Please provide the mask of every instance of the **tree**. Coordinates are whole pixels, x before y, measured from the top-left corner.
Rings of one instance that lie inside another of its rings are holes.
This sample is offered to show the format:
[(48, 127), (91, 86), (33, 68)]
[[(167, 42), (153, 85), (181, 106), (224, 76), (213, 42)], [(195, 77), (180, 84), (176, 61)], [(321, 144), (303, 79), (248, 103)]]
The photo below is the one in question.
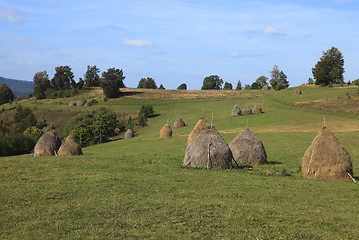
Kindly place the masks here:
[(157, 84), (156, 86), (155, 80), (149, 77), (145, 78), (141, 78), (137, 87), (138, 88), (155, 89), (157, 89)]
[(187, 90), (187, 86), (186, 83), (182, 83), (182, 84), (178, 86), (177, 90)]
[(316, 81), (315, 82), (316, 85), (322, 85), (327, 86), (330, 82), (333, 83), (343, 83), (344, 63), (344, 59), (341, 52), (337, 49), (337, 48), (333, 47), (332, 48), (328, 50), (325, 53), (323, 50), (322, 56), (315, 66), (312, 70), (313, 77)]
[(110, 98), (116, 98), (120, 96), (120, 92), (119, 88), (124, 87), (124, 85), (123, 81), (125, 78), (123, 75), (123, 71), (119, 69), (113, 68), (109, 68), (107, 71), (102, 73), (101, 84), (101, 86), (105, 95), (105, 97)]
[(253, 82), (250, 88), (253, 89), (261, 89), (261, 87), (259, 83), (255, 81), (256, 82)]
[(46, 93), (45, 95), (46, 90), (51, 88), (51, 85), (47, 71), (41, 71), (43, 72), (39, 72), (35, 73), (33, 80), (34, 84), (34, 91), (33, 95), (38, 99), (42, 99), (46, 98)]
[(238, 80), (236, 90), (242, 90), (242, 85), (240, 80)]
[(14, 100), (14, 95), (11, 89), (4, 83), (3, 82), (0, 86), (0, 105), (6, 103), (10, 102)]
[[(279, 90), (284, 89), (289, 87), (289, 82), (287, 81), (287, 77), (284, 73), (284, 72), (279, 70), (277, 65), (274, 65), (273, 70), (269, 73), (271, 73), (271, 78), (270, 83), (273, 89)], [(280, 83), (281, 83), (278, 87), (276, 86)]]
[(161, 83), (159, 89), (165, 89), (163, 85)]
[(97, 65), (90, 67), (88, 64), (86, 73), (84, 75), (84, 86), (87, 87), (96, 87), (100, 86), (100, 79), (99, 72), (100, 74), (100, 69), (95, 66)]
[(262, 89), (266, 84), (267, 86), (267, 82), (268, 78), (264, 76), (261, 76), (257, 78), (256, 81), (256, 82), (259, 87), (258, 89)]
[(79, 78), (79, 80), (77, 84), (77, 88), (79, 89), (83, 89), (84, 87), (85, 82), (84, 81), (82, 78)]
[(223, 89), (226, 90), (232, 90), (233, 88), (232, 84), (227, 82), (225, 82), (224, 85)]
[(221, 89), (221, 87), (223, 83), (223, 81), (219, 76), (215, 75), (210, 75), (212, 76), (205, 77), (203, 81), (203, 85), (201, 89), (202, 90), (219, 89)]
[(309, 78), (308, 81), (308, 83), (306, 84), (310, 85), (314, 84), (314, 80), (311, 78)]
[(62, 66), (58, 67), (55, 67), (55, 71), (56, 71), (52, 80), (51, 81), (52, 85), (55, 90), (61, 90), (70, 89), (72, 84), (72, 86), (76, 85), (74, 79), (74, 75), (72, 72), (70, 67), (68, 66)]
[(25, 107), (19, 106), (16, 109), (16, 113), (14, 116), (14, 122), (16, 127), (14, 127), (20, 131), (20, 132), (24, 132), (28, 127), (35, 126), (37, 122), (37, 121), (34, 115), (30, 109)]

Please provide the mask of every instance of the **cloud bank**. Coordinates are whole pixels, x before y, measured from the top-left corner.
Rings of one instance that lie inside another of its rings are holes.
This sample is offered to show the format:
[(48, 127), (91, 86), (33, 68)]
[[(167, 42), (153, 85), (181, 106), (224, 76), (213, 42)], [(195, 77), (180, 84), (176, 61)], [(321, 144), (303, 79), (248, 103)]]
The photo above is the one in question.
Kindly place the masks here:
[(124, 45), (126, 46), (137, 47), (151, 47), (156, 45), (152, 42), (151, 41), (142, 39), (138, 40), (125, 39), (124, 41)]

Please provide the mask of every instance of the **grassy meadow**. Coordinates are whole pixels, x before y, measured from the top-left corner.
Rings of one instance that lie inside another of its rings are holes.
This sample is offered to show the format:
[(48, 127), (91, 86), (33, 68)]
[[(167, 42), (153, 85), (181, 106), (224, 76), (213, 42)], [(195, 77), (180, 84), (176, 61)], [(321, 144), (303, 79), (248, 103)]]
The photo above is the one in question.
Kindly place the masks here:
[[(357, 87), (337, 87), (333, 88), (309, 86), (300, 86), (303, 95), (293, 95), (294, 88), (278, 91), (249, 90), (245, 91), (183, 91), (123, 89), (125, 96), (104, 102), (101, 91), (93, 91), (74, 98), (36, 101), (26, 100), (17, 103), (36, 110), (38, 115), (42, 115), (60, 130), (66, 119), (80, 111), (95, 110), (101, 107), (108, 107), (120, 115), (136, 114), (144, 103), (152, 105), (158, 117), (148, 118), (148, 126), (137, 130), (136, 136), (131, 139), (120, 138), (116, 141), (84, 148), (82, 156), (66, 157), (48, 157), (36, 158), (26, 155), (0, 158), (0, 239), (359, 239), (359, 184), (352, 182), (335, 182), (301, 178), (301, 159), (325, 121), (328, 128), (332, 130), (351, 157), (355, 177), (359, 181), (359, 151), (358, 147), (359, 131), (359, 99)], [(187, 169), (182, 166), (188, 136), (197, 122), (203, 116), (212, 121), (228, 144), (247, 126), (262, 140), (267, 152), (269, 164), (258, 166), (243, 166), (225, 170)], [(265, 113), (258, 115), (231, 117), (231, 110), (236, 104), (242, 109), (247, 105), (252, 107), (259, 103)], [(188, 126), (178, 129), (172, 128), (173, 138), (159, 139), (159, 130), (168, 122), (171, 126), (178, 116), (184, 120)], [(70, 108), (67, 103), (73, 99), (95, 98), (100, 102), (94, 106)], [(283, 173), (281, 175), (246, 172), (244, 167)]]

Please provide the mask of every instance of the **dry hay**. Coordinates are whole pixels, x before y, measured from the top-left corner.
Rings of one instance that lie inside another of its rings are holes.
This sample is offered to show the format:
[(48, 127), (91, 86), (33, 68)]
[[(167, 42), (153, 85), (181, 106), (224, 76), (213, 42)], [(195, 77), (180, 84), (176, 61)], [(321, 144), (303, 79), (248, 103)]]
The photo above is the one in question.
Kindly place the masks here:
[(230, 115), (235, 116), (240, 116), (241, 114), (241, 109), (237, 106), (235, 106), (232, 110), (232, 114)]
[(174, 127), (176, 128), (180, 128), (186, 126), (185, 123), (182, 118), (177, 118), (174, 123)]
[(266, 152), (264, 146), (257, 136), (248, 129), (241, 132), (235, 139), (233, 139), (229, 146), (232, 152), (233, 156), (237, 163), (262, 164), (267, 163), (267, 157)]
[(260, 105), (256, 104), (254, 108), (253, 109), (253, 114), (261, 114), (262, 112), (262, 107), (261, 109)]
[(125, 139), (134, 137), (134, 132), (130, 129), (128, 129), (125, 134)]
[(184, 160), (183, 165), (187, 167), (188, 166), (199, 168), (217, 168), (226, 169), (231, 168), (232, 153), (228, 145), (221, 136), (216, 129), (206, 129), (201, 132), (187, 147)]
[(78, 101), (76, 101), (76, 105), (79, 106), (83, 106), (84, 105), (84, 101), (80, 100)]
[(266, 86), (263, 86), (262, 90), (269, 90), (269, 86), (268, 85), (264, 85)]
[(69, 106), (72, 107), (76, 106), (76, 102), (75, 101), (71, 101), (70, 103), (69, 101)]
[(57, 154), (59, 155), (57, 156), (69, 156), (78, 155), (82, 155), (82, 150), (80, 146), (76, 140), (71, 136), (73, 135), (69, 135), (65, 140), (61, 146)]
[(251, 115), (252, 114), (252, 110), (247, 106), (243, 109), (242, 114), (245, 115)]
[(300, 89), (298, 87), (296, 90), (295, 88), (294, 95), (301, 95), (302, 93)]
[(338, 181), (352, 181), (348, 173), (353, 177), (352, 163), (349, 155), (345, 148), (342, 146), (331, 130), (324, 127), (320, 130), (310, 146), (305, 153), (302, 160), (302, 173), (303, 177), (310, 178), (331, 180)]
[(35, 146), (34, 151), (34, 157), (43, 156), (48, 156), (57, 154), (57, 152), (61, 145), (61, 141), (57, 135), (52, 131), (48, 131), (40, 138)]
[(214, 128), (208, 120), (202, 117), (197, 123), (194, 128), (192, 132), (190, 134), (188, 138), (188, 145), (204, 130)]
[(160, 131), (160, 138), (167, 138), (172, 137), (172, 131), (169, 125), (170, 124), (166, 124)]

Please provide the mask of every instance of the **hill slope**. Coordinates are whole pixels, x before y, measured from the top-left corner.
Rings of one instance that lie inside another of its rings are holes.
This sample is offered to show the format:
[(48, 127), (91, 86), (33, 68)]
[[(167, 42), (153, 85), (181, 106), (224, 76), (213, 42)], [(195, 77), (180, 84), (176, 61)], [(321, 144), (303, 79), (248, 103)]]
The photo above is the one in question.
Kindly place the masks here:
[(19, 96), (23, 98), (24, 99), (28, 94), (33, 92), (33, 89), (34, 85), (32, 81), (28, 81), (11, 79), (2, 77), (0, 77), (0, 84), (3, 83), (4, 83), (9, 87), (10, 87), (13, 92), (15, 96), (15, 98)]

